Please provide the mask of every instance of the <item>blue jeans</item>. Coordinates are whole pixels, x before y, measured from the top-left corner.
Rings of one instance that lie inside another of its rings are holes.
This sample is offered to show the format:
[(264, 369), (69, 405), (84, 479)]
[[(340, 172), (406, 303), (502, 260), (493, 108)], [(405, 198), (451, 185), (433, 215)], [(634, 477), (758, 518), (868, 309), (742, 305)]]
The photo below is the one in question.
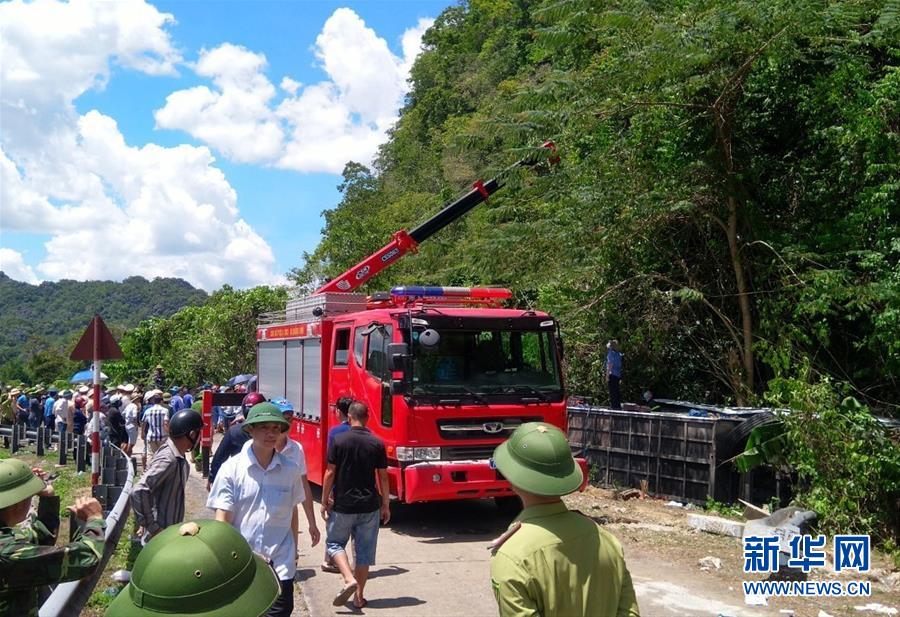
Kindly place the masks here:
[(354, 557), (354, 566), (370, 566), (375, 564), (375, 559), (380, 519), (380, 510), (366, 513), (342, 513), (332, 510), (326, 523), (326, 546), (327, 554), (332, 557), (341, 552), (345, 552), (348, 541), (353, 537)]

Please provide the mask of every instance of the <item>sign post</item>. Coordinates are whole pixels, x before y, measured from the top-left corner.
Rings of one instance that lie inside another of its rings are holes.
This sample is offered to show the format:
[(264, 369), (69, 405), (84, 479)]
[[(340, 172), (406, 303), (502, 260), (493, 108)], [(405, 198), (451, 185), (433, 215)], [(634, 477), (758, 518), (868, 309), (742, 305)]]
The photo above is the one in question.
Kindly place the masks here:
[(102, 361), (106, 359), (118, 359), (123, 358), (122, 352), (111, 333), (99, 315), (95, 315), (70, 355), (71, 360), (89, 360), (93, 362), (93, 405), (91, 445), (91, 451), (92, 485), (97, 485), (99, 481), (100, 465), (100, 414), (101, 398), (100, 389)]

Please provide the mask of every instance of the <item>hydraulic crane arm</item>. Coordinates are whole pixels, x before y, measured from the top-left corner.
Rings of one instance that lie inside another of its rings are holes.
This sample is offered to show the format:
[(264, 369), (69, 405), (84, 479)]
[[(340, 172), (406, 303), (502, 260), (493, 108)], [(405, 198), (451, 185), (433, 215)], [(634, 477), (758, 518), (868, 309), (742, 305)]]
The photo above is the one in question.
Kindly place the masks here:
[[(401, 230), (393, 234), (392, 240), (386, 245), (314, 292), (314, 295), (329, 292), (351, 292), (410, 252), (414, 252), (421, 243), (442, 229), (460, 218), (487, 199), (505, 184), (501, 178), (512, 169), (519, 166), (530, 166), (537, 162), (537, 157), (531, 156), (522, 159), (509, 167), (497, 177), (486, 182), (476, 181), (472, 189), (411, 231)], [(548, 141), (541, 146), (555, 152), (554, 144)], [(556, 162), (553, 156), (550, 162)]]

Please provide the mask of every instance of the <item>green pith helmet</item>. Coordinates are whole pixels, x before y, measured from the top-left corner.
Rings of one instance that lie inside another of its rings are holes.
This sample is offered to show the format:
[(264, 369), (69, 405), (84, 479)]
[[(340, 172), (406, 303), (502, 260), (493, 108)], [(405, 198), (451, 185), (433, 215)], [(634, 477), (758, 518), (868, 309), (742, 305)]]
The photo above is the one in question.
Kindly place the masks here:
[(35, 495), (45, 488), (45, 482), (33, 473), (29, 466), (21, 460), (13, 459), (0, 460), (0, 508), (4, 508), (18, 503)]
[(561, 496), (575, 491), (583, 482), (583, 474), (579, 465), (575, 462), (565, 435), (556, 427), (545, 423), (531, 422), (520, 425), (506, 441), (495, 449), (493, 459), (498, 470), (513, 485), (527, 492), (542, 496)]
[(196, 520), (179, 525), (170, 526), (150, 541), (140, 553), (135, 563), (130, 583), (117, 596), (105, 613), (107, 617), (158, 617), (162, 615), (178, 615), (196, 617), (211, 617), (222, 615), (257, 617), (265, 613), (279, 595), (280, 587), (275, 572), (261, 557), (253, 553), (245, 539), (230, 524), (211, 520)]
[(282, 432), (290, 430), (290, 423), (285, 419), (281, 410), (274, 404), (267, 402), (257, 404), (250, 408), (246, 419), (243, 424), (245, 432), (249, 425), (265, 423), (279, 423), (282, 427)]

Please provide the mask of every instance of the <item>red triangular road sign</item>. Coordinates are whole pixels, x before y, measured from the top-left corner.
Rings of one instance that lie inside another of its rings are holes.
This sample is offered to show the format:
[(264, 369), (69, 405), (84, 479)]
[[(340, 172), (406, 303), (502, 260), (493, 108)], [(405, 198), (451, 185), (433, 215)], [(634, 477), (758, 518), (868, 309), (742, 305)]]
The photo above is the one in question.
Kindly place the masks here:
[(70, 359), (91, 361), (96, 360), (119, 359), (124, 357), (120, 348), (106, 325), (99, 315), (95, 315), (74, 349), (70, 355)]

